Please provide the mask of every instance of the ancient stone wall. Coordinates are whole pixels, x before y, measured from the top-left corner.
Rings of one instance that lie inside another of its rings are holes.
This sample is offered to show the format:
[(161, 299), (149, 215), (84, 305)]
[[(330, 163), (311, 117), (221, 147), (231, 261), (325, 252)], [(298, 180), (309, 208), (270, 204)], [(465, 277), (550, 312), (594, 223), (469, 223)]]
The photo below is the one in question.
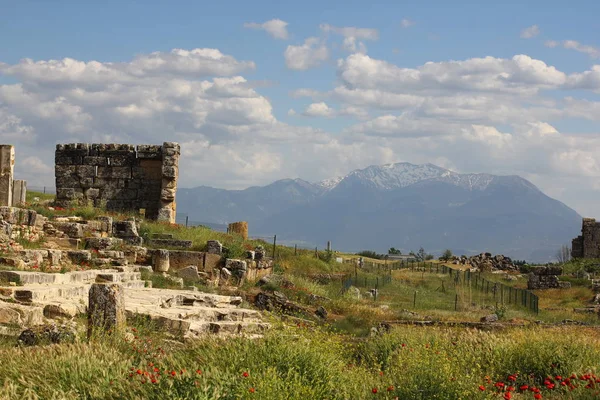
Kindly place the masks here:
[(147, 218), (175, 223), (176, 210), (175, 196), (177, 188), (178, 168), (180, 147), (177, 143), (166, 142), (162, 145), (92, 144), (79, 143), (73, 144), (57, 144), (55, 155), (56, 205), (66, 207), (74, 202), (93, 205), (98, 207), (105, 206), (107, 210), (120, 211), (138, 211), (143, 208)]
[(571, 254), (573, 258), (600, 258), (600, 223), (596, 222), (596, 220), (592, 218), (583, 218), (582, 225), (582, 233), (583, 234), (572, 240), (572, 245)]

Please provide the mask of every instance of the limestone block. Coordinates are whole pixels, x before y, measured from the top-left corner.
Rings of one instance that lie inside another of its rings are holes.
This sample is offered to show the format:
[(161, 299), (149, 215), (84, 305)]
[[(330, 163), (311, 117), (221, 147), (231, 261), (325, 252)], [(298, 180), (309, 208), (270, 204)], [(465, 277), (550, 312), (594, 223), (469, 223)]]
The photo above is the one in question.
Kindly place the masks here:
[(97, 177), (102, 178), (110, 178), (127, 179), (131, 179), (131, 167), (115, 166), (107, 166), (103, 167), (98, 167), (97, 172)]
[(15, 207), (5, 206), (1, 206), (0, 209), (0, 216), (2, 216), (2, 220), (7, 222), (11, 224), (17, 224), (19, 221), (19, 217), (20, 209)]
[(27, 183), (25, 180), (14, 180), (13, 185), (13, 205), (17, 206), (22, 205), (26, 203)]
[(162, 174), (163, 178), (169, 178), (173, 180), (177, 178), (178, 176), (178, 168), (177, 166), (173, 166), (163, 165), (162, 168)]
[(85, 156), (87, 157), (83, 157), (83, 164), (91, 166), (108, 166), (108, 157), (94, 156)]
[(209, 272), (209, 273), (214, 270), (217, 270), (222, 266), (223, 260), (222, 256), (218, 254), (213, 254), (205, 253), (203, 266), (204, 270), (205, 271)]
[(77, 174), (77, 166), (71, 165), (56, 165), (55, 168), (55, 176), (58, 177), (75, 177)]
[(85, 262), (89, 262), (91, 259), (91, 254), (89, 251), (85, 250), (70, 250), (66, 252), (67, 256), (71, 261), (72, 263), (77, 264), (81, 264)]
[(205, 253), (201, 252), (182, 250), (169, 250), (170, 264), (170, 268), (173, 270), (178, 270), (185, 267), (190, 265), (194, 265), (199, 266), (203, 264)]
[(101, 250), (113, 249), (123, 245), (123, 239), (112, 237), (102, 237), (100, 238), (88, 238), (86, 241), (86, 248)]
[(177, 271), (177, 275), (183, 279), (195, 282), (200, 280), (200, 276), (198, 271), (198, 267), (194, 265), (190, 265)]
[(82, 224), (75, 222), (60, 222), (54, 221), (53, 224), (54, 228), (66, 234), (71, 238), (82, 238), (84, 235), (83, 228)]
[(227, 259), (225, 263), (225, 268), (226, 268), (231, 271), (240, 270), (244, 271), (247, 269), (247, 265), (246, 261), (237, 259)]
[(216, 254), (221, 255), (223, 251), (223, 247), (221, 243), (217, 240), (209, 240), (206, 245), (207, 249), (207, 253), (212, 254)]
[(88, 320), (88, 338), (97, 333), (109, 333), (122, 330), (125, 326), (125, 299), (123, 286), (117, 283), (95, 283), (91, 285), (89, 293)]
[(153, 269), (156, 272), (167, 272), (170, 266), (169, 259), (169, 251), (164, 249), (154, 250), (152, 261)]
[(116, 237), (124, 237), (139, 236), (138, 232), (137, 227), (136, 221), (132, 220), (125, 221), (114, 221), (112, 225), (112, 229), (113, 233)]
[[(97, 188), (89, 188), (84, 191), (85, 197), (89, 199), (95, 199), (99, 197), (100, 195), (100, 190)], [(92, 184), (93, 186), (93, 182), (92, 180)]]
[(75, 317), (81, 310), (73, 303), (58, 303), (56, 304), (49, 304), (45, 305), (43, 311), (43, 315), (47, 318), (53, 319), (62, 318), (66, 318), (70, 319)]
[(13, 203), (13, 188), (15, 153), (13, 145), (0, 145), (0, 206), (11, 206)]
[(96, 174), (96, 168), (95, 166), (85, 165), (77, 165), (79, 166), (75, 166), (76, 171), (75, 175), (81, 178), (91, 177), (93, 178)]
[(57, 175), (55, 179), (56, 186), (58, 189), (69, 188), (79, 187), (80, 183), (80, 178), (70, 175), (65, 176), (61, 176)]
[(57, 188), (57, 195), (56, 193), (57, 199), (71, 200), (69, 201), (83, 199), (83, 190), (78, 188), (59, 188), (61, 187)]
[(164, 201), (173, 201), (175, 200), (176, 190), (175, 188), (163, 188), (165, 189), (161, 189), (161, 200)]
[(135, 154), (136, 153), (129, 153), (125, 154), (119, 155), (114, 155), (109, 158), (109, 163), (111, 166), (122, 167), (130, 167), (134, 165), (136, 159)]

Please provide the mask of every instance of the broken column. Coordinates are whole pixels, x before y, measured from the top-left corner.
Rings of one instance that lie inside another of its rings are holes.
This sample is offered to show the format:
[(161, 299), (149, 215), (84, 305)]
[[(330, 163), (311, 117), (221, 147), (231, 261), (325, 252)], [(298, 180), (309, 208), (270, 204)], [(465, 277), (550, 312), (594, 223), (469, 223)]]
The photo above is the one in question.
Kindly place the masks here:
[(175, 200), (177, 188), (178, 171), (178, 167), (180, 152), (180, 147), (178, 143), (168, 142), (164, 142), (162, 148), (162, 178), (160, 204), (157, 220), (171, 223), (175, 223), (176, 213), (176, 202)]
[(0, 145), (0, 206), (12, 206), (13, 200), (13, 182), (15, 155), (14, 146), (10, 145)]
[(117, 283), (94, 283), (91, 287), (89, 293), (88, 322), (88, 338), (95, 334), (102, 333), (111, 333), (123, 329), (126, 323), (125, 314), (125, 305), (124, 290), (122, 285)]
[(18, 206), (26, 203), (27, 183), (25, 180), (13, 180), (13, 191), (12, 200), (13, 206)]
[(169, 251), (164, 249), (158, 249), (160, 250), (155, 250), (153, 256), (152, 260), (152, 264), (154, 272), (159, 272), (161, 273), (166, 272), (170, 269)]
[(245, 221), (238, 221), (240, 222), (229, 223), (227, 232), (230, 234), (238, 234), (242, 236), (243, 240), (247, 240), (248, 238), (248, 223)]

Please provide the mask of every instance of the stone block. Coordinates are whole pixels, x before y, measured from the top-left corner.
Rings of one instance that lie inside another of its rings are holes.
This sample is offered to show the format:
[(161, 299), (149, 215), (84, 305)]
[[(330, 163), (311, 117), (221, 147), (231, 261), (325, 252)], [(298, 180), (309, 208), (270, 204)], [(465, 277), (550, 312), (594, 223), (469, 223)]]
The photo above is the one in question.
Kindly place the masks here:
[(174, 166), (170, 166), (164, 165), (162, 167), (162, 174), (163, 178), (169, 178), (172, 180), (177, 179), (178, 175), (178, 167)]
[(88, 188), (90, 189), (86, 189), (84, 192), (85, 197), (89, 199), (95, 199), (99, 197), (100, 195), (100, 190), (97, 188)]
[(170, 250), (170, 268), (173, 270), (178, 270), (187, 266), (192, 265), (200, 266), (203, 265), (205, 253), (201, 252), (181, 250)]
[(136, 158), (135, 153), (128, 153), (124, 154), (114, 155), (109, 158), (109, 165), (117, 167), (131, 167), (135, 164)]
[(160, 197), (162, 201), (175, 201), (176, 189), (172, 188), (164, 188), (166, 189), (161, 189), (161, 197)]
[(0, 145), (0, 206), (11, 206), (13, 203), (13, 189), (14, 171), (15, 153), (13, 145)]
[(71, 238), (81, 238), (84, 236), (83, 225), (76, 222), (60, 222), (54, 221), (53, 224), (54, 228), (66, 234)]
[(95, 166), (85, 165), (77, 165), (79, 166), (75, 166), (76, 172), (75, 170), (75, 175), (80, 178), (92, 178), (96, 176), (96, 168)]
[(56, 166), (69, 165), (81, 165), (83, 162), (83, 157), (77, 156), (76, 157), (66, 156), (61, 152), (56, 152), (55, 155), (55, 164)]
[(223, 261), (222, 255), (205, 253), (203, 261), (203, 267), (204, 271), (210, 272), (214, 270), (217, 270), (222, 267)]
[(170, 269), (169, 256), (169, 251), (164, 249), (154, 250), (152, 260), (153, 268), (154, 272), (166, 272)]
[(13, 205), (17, 206), (26, 204), (27, 181), (23, 180), (13, 180)]
[(116, 167), (110, 166), (105, 167), (98, 167), (97, 173), (97, 177), (101, 178), (126, 179), (130, 179), (132, 170), (131, 167), (115, 166)]
[(87, 156), (83, 158), (83, 164), (90, 166), (108, 166), (108, 157), (94, 156)]
[(125, 299), (123, 286), (117, 283), (93, 283), (89, 292), (88, 321), (88, 337), (92, 337), (96, 333), (110, 333), (123, 330), (126, 322), (125, 315)]
[(225, 263), (225, 268), (226, 268), (231, 271), (241, 270), (243, 271), (247, 270), (247, 265), (246, 261), (237, 259), (227, 259)]
[(77, 177), (72, 175), (68, 175), (66, 176), (56, 176), (55, 180), (56, 186), (60, 190), (64, 188), (76, 188), (80, 186), (80, 178)]
[(123, 245), (123, 239), (112, 237), (105, 237), (101, 238), (88, 238), (86, 241), (86, 248), (94, 249), (99, 250), (104, 250), (113, 249), (119, 247)]
[(56, 195), (57, 199), (69, 200), (70, 201), (75, 200), (79, 200), (83, 199), (84, 195), (83, 193), (83, 189), (75, 188), (57, 188), (57, 193)]
[(191, 248), (193, 244), (191, 240), (164, 239), (150, 239), (148, 242), (149, 245), (166, 247), (187, 248)]
[(70, 250), (66, 252), (67, 256), (71, 261), (74, 264), (80, 265), (83, 263), (89, 263), (91, 259), (91, 254), (89, 251), (85, 250)]
[(194, 265), (190, 265), (177, 271), (177, 275), (182, 278), (189, 281), (196, 282), (200, 280), (200, 276), (198, 271), (198, 267)]
[(212, 254), (216, 254), (221, 255), (223, 251), (223, 247), (221, 243), (217, 240), (209, 240), (206, 245), (207, 249), (207, 253)]
[(155, 233), (151, 234), (151, 239), (173, 239), (173, 234), (159, 233)]

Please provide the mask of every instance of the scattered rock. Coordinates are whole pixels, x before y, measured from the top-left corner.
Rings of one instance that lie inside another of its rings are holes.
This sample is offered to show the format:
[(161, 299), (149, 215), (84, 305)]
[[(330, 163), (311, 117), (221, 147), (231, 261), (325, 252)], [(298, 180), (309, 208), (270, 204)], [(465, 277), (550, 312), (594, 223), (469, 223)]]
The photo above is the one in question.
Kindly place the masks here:
[(327, 319), (328, 312), (327, 311), (323, 306), (319, 306), (315, 312), (315, 314), (319, 317), (323, 319)]
[(490, 314), (485, 316), (480, 319), (480, 322), (487, 323), (492, 323), (497, 322), (499, 318), (498, 317), (496, 314)]
[(62, 325), (44, 325), (31, 328), (24, 330), (19, 336), (16, 342), (20, 345), (27, 346), (67, 343), (74, 343), (77, 338), (77, 332), (74, 324), (64, 324)]
[(198, 267), (194, 265), (190, 265), (177, 271), (177, 275), (182, 278), (189, 281), (196, 282), (200, 280), (200, 276), (198, 271)]

